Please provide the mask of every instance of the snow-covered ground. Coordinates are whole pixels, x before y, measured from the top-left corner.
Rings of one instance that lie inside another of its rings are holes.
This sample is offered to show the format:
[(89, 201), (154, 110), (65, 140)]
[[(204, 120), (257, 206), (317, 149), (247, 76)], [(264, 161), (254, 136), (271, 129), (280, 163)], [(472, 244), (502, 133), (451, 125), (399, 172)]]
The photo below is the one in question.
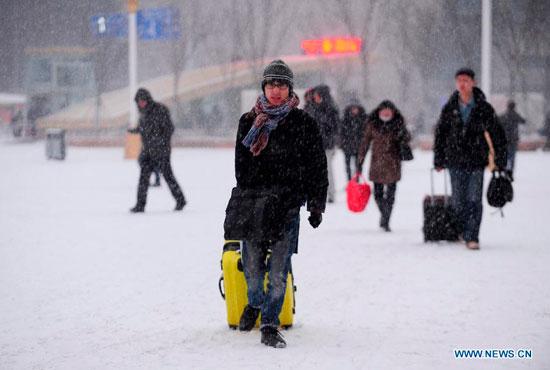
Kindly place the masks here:
[[(430, 152), (415, 152), (416, 159), (404, 166), (403, 180), (398, 185), (396, 205), (392, 221), (393, 233), (385, 234), (377, 228), (379, 214), (373, 201), (363, 214), (351, 214), (345, 207), (343, 156), (335, 157), (339, 193), (337, 203), (329, 206), (320, 229), (312, 230), (303, 214), (299, 253), (292, 259), (298, 288), (295, 327), (284, 333), (289, 347), (280, 351), (261, 345), (258, 331), (245, 334), (231, 330), (226, 326), (225, 305), (218, 292), (224, 209), (234, 180), (232, 150), (176, 149), (173, 154), (174, 169), (190, 203), (181, 214), (172, 212), (174, 203), (165, 185), (151, 189), (145, 215), (127, 212), (134, 203), (138, 172), (137, 162), (122, 160), (122, 149), (69, 148), (66, 162), (45, 160), (44, 144), (4, 144), (0, 146), (0, 369), (428, 369), (550, 369), (550, 174), (550, 154), (540, 153), (519, 153), (514, 203), (506, 207), (504, 219), (485, 206), (481, 235), (481, 251), (470, 251), (457, 243), (423, 244), (421, 199), (429, 190)], [(455, 359), (453, 349), (532, 349), (532, 359)]]

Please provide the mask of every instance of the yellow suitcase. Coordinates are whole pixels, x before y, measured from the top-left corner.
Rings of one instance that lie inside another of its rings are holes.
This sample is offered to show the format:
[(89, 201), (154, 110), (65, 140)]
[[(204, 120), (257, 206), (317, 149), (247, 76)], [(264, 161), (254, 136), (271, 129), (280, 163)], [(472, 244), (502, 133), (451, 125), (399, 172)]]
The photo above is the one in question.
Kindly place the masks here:
[[(228, 326), (234, 330), (238, 327), (241, 315), (248, 302), (247, 293), (247, 285), (243, 270), (241, 259), (241, 242), (228, 240), (224, 244), (221, 263), (222, 273), (219, 282), (220, 293), (226, 302)], [(288, 329), (293, 325), (293, 318), (295, 311), (295, 298), (294, 294), (296, 290), (293, 280), (292, 271), (290, 270), (288, 275), (284, 301), (279, 318), (281, 327)], [(266, 273), (264, 288), (267, 286), (268, 274)], [(256, 324), (258, 328), (260, 317)]]

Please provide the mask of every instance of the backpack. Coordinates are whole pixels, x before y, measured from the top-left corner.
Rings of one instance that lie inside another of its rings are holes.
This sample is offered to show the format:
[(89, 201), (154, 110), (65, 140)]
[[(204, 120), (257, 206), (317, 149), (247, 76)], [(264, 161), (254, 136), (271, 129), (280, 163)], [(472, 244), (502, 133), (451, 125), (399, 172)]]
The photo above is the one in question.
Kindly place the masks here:
[(487, 199), (490, 206), (498, 208), (502, 208), (507, 202), (511, 202), (513, 199), (513, 192), (512, 181), (509, 175), (504, 171), (492, 171), (492, 177), (489, 184), (487, 192)]

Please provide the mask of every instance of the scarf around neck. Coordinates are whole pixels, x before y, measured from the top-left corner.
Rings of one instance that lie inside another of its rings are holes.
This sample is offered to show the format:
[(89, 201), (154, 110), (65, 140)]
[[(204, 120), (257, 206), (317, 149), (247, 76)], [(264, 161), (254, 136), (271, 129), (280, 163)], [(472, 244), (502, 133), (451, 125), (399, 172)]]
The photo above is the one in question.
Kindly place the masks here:
[(277, 128), (279, 123), (286, 117), (291, 110), (299, 105), (299, 99), (297, 95), (293, 93), (291, 97), (284, 103), (278, 106), (271, 106), (264, 94), (258, 97), (255, 107), (253, 109), (257, 115), (251, 128), (243, 140), (242, 144), (251, 150), (253, 156), (256, 156), (260, 154), (262, 150), (266, 147), (268, 142), (270, 133)]

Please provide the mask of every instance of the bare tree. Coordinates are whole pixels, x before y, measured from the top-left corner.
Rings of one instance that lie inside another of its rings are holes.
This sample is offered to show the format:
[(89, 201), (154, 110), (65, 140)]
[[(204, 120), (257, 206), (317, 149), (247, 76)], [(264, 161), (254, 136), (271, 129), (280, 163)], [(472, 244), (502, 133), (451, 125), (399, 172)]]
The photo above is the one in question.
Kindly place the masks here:
[(179, 10), (179, 22), (175, 24), (174, 34), (172, 39), (170, 52), (171, 66), (174, 75), (173, 86), (173, 102), (175, 114), (175, 121), (180, 123), (183, 118), (183, 110), (178, 98), (179, 94), (179, 81), (182, 73), (186, 68), (201, 44), (206, 40), (216, 23), (205, 22), (204, 19), (211, 19), (211, 15), (207, 13), (209, 9), (197, 1), (193, 1), (181, 2), (177, 1), (172, 5), (173, 9)]
[[(434, 0), (423, 4), (413, 2), (395, 8), (392, 13), (394, 17), (393, 25), (397, 38), (396, 56), (393, 60), (401, 83), (402, 92), (401, 99), (407, 99), (412, 88), (412, 72), (417, 71), (421, 81), (420, 86), (416, 86), (414, 90), (420, 97), (421, 102), (420, 106), (424, 109), (437, 105), (433, 84), (436, 80), (433, 75), (446, 63), (445, 59), (448, 55), (442, 52), (446, 46), (444, 42), (445, 23), (440, 4)], [(420, 116), (427, 116), (429, 112), (425, 111), (415, 112)]]
[[(325, 0), (324, 3), (328, 11), (326, 13), (332, 17), (338, 19), (350, 35), (362, 38), (363, 46), (359, 54), (362, 95), (364, 99), (370, 98), (370, 83), (369, 79), (371, 54), (375, 51), (383, 36), (381, 25), (381, 5), (385, 3), (381, 0)], [(349, 74), (344, 77), (349, 79)]]
[(226, 14), (225, 20), (231, 39), (229, 43), (231, 47), (229, 60), (234, 61), (243, 60), (254, 72), (254, 76), (260, 76), (261, 70), (267, 62), (266, 58), (278, 55), (285, 40), (288, 36), (289, 30), (288, 24), (294, 19), (292, 12), (294, 8), (290, 0), (275, 1), (263, 0), (233, 0)]
[(527, 75), (525, 71), (526, 63), (532, 63), (539, 64), (544, 76), (545, 86), (543, 90), (546, 102), (550, 97), (549, 85), (550, 74), (548, 67), (550, 55), (550, 43), (548, 35), (550, 28), (550, 4), (537, 0), (526, 0), (519, 3), (509, 0), (501, 0), (494, 3), (494, 23), (496, 30), (493, 34), (493, 42), (495, 48), (501, 57), (508, 70), (509, 84), (508, 93), (512, 98), (516, 92), (521, 91), (525, 93), (527, 89)]

